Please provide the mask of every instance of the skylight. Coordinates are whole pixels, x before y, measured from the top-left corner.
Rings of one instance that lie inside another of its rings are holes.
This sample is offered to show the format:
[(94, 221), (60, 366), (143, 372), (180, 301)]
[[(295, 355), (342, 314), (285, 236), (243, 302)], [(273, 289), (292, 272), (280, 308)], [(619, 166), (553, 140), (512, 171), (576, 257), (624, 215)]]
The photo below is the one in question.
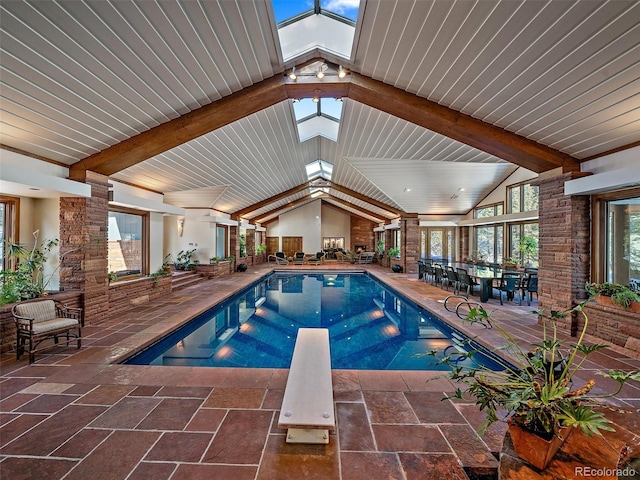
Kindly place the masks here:
[(320, 0), (320, 9), (329, 11), (333, 13), (349, 19), (355, 22), (357, 19), (359, 7), (359, 0)]
[(302, 0), (298, 1), (286, 0), (273, 0), (272, 2), (274, 10), (275, 18), (277, 24), (284, 22), (304, 13), (312, 14), (315, 13), (314, 6), (314, 0)]
[(319, 176), (320, 176), (327, 180), (331, 180), (333, 165), (323, 160), (319, 159), (310, 163), (305, 166), (308, 179), (310, 180)]
[(322, 136), (337, 143), (343, 102), (330, 98), (320, 98), (317, 103), (309, 98), (304, 98), (293, 103), (294, 112), (296, 120), (300, 143), (317, 136)]
[(316, 0), (312, 2), (305, 0), (297, 2), (289, 0), (272, 0), (283, 58), (285, 62), (301, 56), (316, 49), (322, 50), (349, 60), (355, 33), (355, 23), (358, 12), (358, 0)]

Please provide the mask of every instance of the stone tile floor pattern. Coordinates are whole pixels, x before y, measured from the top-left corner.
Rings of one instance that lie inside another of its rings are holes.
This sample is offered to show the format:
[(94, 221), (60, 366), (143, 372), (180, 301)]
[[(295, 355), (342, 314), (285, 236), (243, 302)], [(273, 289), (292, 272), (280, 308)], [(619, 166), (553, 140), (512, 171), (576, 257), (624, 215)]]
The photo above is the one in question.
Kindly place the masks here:
[[(119, 365), (115, 362), (268, 272), (269, 265), (253, 266), (247, 274), (236, 274), (179, 290), (161, 301), (132, 308), (128, 314), (84, 328), (82, 349), (58, 348), (43, 352), (31, 367), (24, 358), (18, 362), (13, 354), (2, 354), (0, 385), (0, 479), (155, 479), (208, 479), (261, 480), (288, 479), (351, 480), (392, 479), (405, 480), (495, 478), (498, 465), (495, 456), (501, 449), (505, 428), (503, 423), (494, 424), (482, 439), (475, 432), (485, 416), (471, 403), (441, 399), (455, 388), (447, 379), (429, 380), (440, 374), (426, 371), (332, 371), (337, 428), (331, 433), (329, 445), (293, 445), (285, 443), (285, 432), (276, 426), (287, 377), (288, 370)], [(449, 292), (417, 280), (416, 275), (396, 274), (372, 264), (364, 268), (459, 327), (459, 320), (444, 310), (441, 301)], [(540, 330), (529, 308), (490, 300), (487, 306), (503, 317), (511, 330), (525, 341), (533, 341)], [(637, 367), (639, 361), (616, 351), (604, 350), (588, 368)], [(628, 385), (620, 396), (624, 404), (640, 407), (640, 385)], [(326, 263), (323, 268), (345, 269), (351, 266)], [(488, 336), (485, 341), (491, 344), (491, 332), (471, 332)]]

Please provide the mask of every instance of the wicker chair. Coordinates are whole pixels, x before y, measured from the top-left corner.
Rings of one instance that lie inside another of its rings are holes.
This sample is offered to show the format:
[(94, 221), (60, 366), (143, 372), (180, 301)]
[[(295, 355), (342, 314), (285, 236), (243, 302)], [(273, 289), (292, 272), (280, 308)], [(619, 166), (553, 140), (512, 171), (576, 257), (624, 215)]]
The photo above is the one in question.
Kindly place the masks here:
[(68, 345), (75, 339), (77, 343), (77, 349), (81, 348), (81, 327), (83, 326), (82, 309), (78, 308), (67, 307), (56, 301), (48, 299), (22, 302), (18, 303), (12, 307), (12, 312), (16, 326), (17, 337), (16, 352), (16, 357), (19, 361), (28, 343), (29, 363), (33, 363), (35, 359), (35, 352), (51, 347), (51, 344), (38, 349), (39, 344), (48, 339), (53, 339), (56, 346), (59, 342), (59, 337), (66, 337), (66, 345)]

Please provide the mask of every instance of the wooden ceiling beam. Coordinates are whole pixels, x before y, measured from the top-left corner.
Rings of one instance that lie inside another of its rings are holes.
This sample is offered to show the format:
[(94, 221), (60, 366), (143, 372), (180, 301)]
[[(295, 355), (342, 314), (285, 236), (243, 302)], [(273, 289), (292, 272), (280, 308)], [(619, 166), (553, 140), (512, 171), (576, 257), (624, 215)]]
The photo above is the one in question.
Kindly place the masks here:
[(234, 212), (231, 216), (232, 219), (236, 220), (250, 213), (260, 209), (270, 204), (287, 197), (298, 193), (310, 187), (307, 183), (304, 183), (285, 191), (278, 194), (272, 196), (266, 199), (244, 208), (241, 210)]
[(308, 194), (303, 197), (287, 203), (287, 204), (273, 209), (260, 215), (251, 220), (257, 223), (262, 223), (269, 217), (275, 215), (279, 212), (284, 210), (288, 211), (295, 208), (301, 204), (307, 202), (312, 199), (311, 194)]
[(401, 210), (361, 194), (352, 190), (348, 188), (332, 182), (330, 188), (334, 189), (339, 192), (343, 193), (362, 201), (368, 203), (388, 212), (392, 215), (398, 216), (402, 216), (405, 212)]
[[(327, 201), (326, 197), (320, 197), (327, 206), (343, 213), (350, 215), (357, 216), (373, 223), (382, 223), (389, 224), (390, 220), (379, 215), (339, 198), (332, 195), (328, 195), (332, 201), (356, 210), (361, 213), (356, 213)], [(376, 219), (377, 220), (371, 220), (370, 216)]]
[(181, 116), (152, 128), (77, 162), (70, 167), (71, 172), (89, 170), (109, 176), (203, 135), (288, 99), (284, 84), (284, 77), (280, 74), (268, 79), (239, 91)]
[(521, 136), (413, 94), (365, 76), (352, 72), (350, 76), (349, 98), (465, 144), (535, 172), (540, 173), (560, 167), (565, 171), (579, 171), (579, 160), (561, 152)]

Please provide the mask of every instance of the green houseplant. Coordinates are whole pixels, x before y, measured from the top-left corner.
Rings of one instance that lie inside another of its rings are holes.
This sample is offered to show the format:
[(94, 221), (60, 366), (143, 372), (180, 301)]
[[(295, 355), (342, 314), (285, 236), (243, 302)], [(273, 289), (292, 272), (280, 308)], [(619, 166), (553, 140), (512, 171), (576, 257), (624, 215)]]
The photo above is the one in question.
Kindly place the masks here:
[(256, 248), (256, 254), (259, 255), (263, 255), (266, 251), (266, 245), (264, 244), (259, 244)]
[(190, 250), (182, 250), (177, 254), (176, 259), (175, 266), (177, 270), (185, 270), (190, 269), (196, 264), (193, 258), (195, 253), (196, 249), (192, 249)]
[(523, 258), (523, 263), (525, 266), (529, 266), (536, 255), (538, 250), (538, 242), (536, 238), (528, 236), (521, 237), (519, 242), (518, 249), (522, 254)]
[(640, 302), (640, 294), (631, 286), (627, 286), (617, 283), (604, 282), (602, 283), (591, 283), (587, 282), (585, 285), (585, 290), (597, 303), (608, 306), (616, 306), (625, 309), (631, 309), (640, 313), (640, 305), (633, 305)]
[(59, 239), (46, 239), (41, 242), (39, 240), (39, 230), (33, 231), (34, 243), (31, 248), (9, 241), (5, 245), (5, 257), (16, 262), (16, 269), (8, 269), (0, 271), (0, 305), (3, 305), (37, 297), (43, 294), (53, 276), (53, 272), (45, 279), (44, 267), (52, 251), (59, 243)]
[[(464, 398), (469, 395), (486, 415), (486, 420), (480, 430), (481, 435), (491, 423), (503, 419), (507, 419), (515, 451), (519, 456), (540, 469), (544, 469), (568, 436), (577, 427), (590, 436), (612, 428), (601, 410), (603, 399), (615, 396), (629, 379), (640, 380), (640, 372), (611, 371), (599, 374), (617, 381), (617, 391), (607, 394), (591, 392), (596, 383), (592, 378), (582, 385), (574, 385), (575, 376), (590, 354), (607, 346), (602, 344), (589, 345), (584, 342), (589, 321), (582, 304), (562, 312), (552, 311), (548, 317), (539, 312), (544, 318), (542, 339), (529, 350), (523, 349), (513, 336), (482, 307), (471, 309), (464, 322), (493, 328), (505, 342), (501, 348), (511, 362), (501, 361), (503, 371), (494, 371), (485, 367), (461, 366), (460, 357), (469, 358), (477, 352), (472, 339), (468, 341), (466, 354), (457, 351), (452, 355), (441, 355), (434, 351), (427, 354), (437, 359), (437, 364), (447, 364), (452, 370), (446, 376), (464, 386), (457, 388), (453, 398)], [(556, 320), (576, 311), (583, 316), (584, 324), (576, 343), (565, 346), (557, 335)], [(543, 452), (533, 444), (543, 444), (552, 450)], [(523, 434), (528, 434), (523, 445), (518, 443)]]

